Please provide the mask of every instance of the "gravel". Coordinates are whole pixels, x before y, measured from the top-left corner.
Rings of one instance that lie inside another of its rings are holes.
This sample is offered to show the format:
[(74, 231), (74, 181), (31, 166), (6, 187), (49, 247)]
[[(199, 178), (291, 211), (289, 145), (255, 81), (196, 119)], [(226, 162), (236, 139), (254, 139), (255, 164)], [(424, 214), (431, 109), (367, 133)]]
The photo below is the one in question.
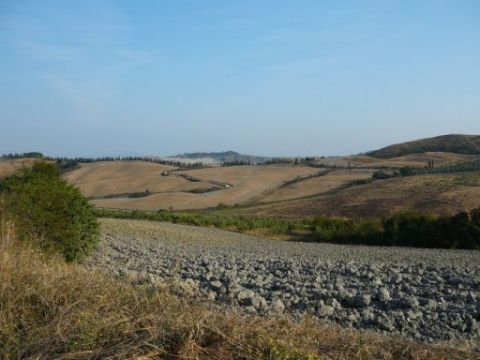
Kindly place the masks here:
[(328, 244), (298, 243), (269, 240), (220, 230), (173, 224), (142, 221), (102, 219), (102, 240), (99, 248), (88, 261), (89, 266), (123, 277), (127, 277), (139, 283), (160, 284), (173, 279), (179, 294), (198, 297), (240, 307), (245, 313), (272, 316), (287, 313), (297, 318), (307, 314), (344, 326), (402, 335), (413, 339), (430, 342), (449, 340), (470, 340), (476, 342), (480, 339), (480, 251), (351, 246)]

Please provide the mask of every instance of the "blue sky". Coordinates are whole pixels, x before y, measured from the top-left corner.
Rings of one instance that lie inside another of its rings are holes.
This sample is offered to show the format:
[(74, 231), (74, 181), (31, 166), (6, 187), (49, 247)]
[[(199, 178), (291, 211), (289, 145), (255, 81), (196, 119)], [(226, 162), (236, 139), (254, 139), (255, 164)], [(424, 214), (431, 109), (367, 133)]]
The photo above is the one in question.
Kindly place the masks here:
[(233, 1), (193, 0), (121, 1), (108, 0), (56, 1), (0, 0), (0, 153), (36, 150), (52, 155), (83, 156), (111, 155), (174, 154), (183, 152), (233, 150), (260, 155), (325, 155), (358, 153), (400, 141), (449, 133), (480, 133), (480, 1), (446, 0), (311, 1), (253, 0)]

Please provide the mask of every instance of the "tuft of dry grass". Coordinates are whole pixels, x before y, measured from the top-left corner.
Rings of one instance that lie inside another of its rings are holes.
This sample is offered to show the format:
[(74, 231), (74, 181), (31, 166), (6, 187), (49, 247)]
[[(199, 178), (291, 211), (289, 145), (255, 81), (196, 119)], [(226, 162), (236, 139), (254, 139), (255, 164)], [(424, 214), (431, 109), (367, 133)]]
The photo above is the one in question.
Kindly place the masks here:
[(342, 329), (307, 319), (298, 323), (285, 319), (267, 319), (256, 317), (245, 317), (226, 310), (208, 309), (205, 305), (187, 302), (173, 295), (166, 290), (135, 286), (88, 270), (80, 264), (67, 264), (58, 256), (42, 254), (37, 250), (15, 240), (14, 234), (8, 231), (3, 234), (0, 245), (0, 359), (226, 359), (430, 359), (473, 359), (478, 354), (452, 347), (424, 345), (395, 338), (389, 338), (370, 333)]

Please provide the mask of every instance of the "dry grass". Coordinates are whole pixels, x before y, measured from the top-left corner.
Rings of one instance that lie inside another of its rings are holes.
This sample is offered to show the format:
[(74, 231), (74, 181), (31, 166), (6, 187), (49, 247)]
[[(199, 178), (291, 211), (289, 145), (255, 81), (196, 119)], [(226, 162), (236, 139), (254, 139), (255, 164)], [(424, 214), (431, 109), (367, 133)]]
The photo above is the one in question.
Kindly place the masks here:
[(88, 197), (97, 197), (115, 194), (119, 194), (143, 192), (147, 189), (151, 192), (177, 192), (190, 191), (194, 189), (203, 189), (211, 187), (211, 184), (199, 182), (191, 182), (181, 177), (175, 176), (162, 176), (162, 172), (174, 169), (176, 168), (170, 166), (159, 164), (140, 161), (117, 161), (113, 162), (101, 162), (82, 164), (79, 169), (73, 170), (65, 174), (65, 179), (71, 183), (79, 187), (83, 194)]
[[(198, 194), (181, 192), (174, 190), (176, 192), (154, 194), (147, 197), (131, 199), (123, 198), (94, 200), (93, 204), (98, 207), (148, 210), (165, 209), (181, 210), (190, 209), (202, 209), (215, 207), (221, 204), (232, 206), (236, 204), (244, 204), (251, 201), (263, 193), (267, 193), (298, 176), (303, 177), (311, 174), (315, 174), (320, 170), (311, 167), (295, 166), (234, 166), (230, 167), (209, 168), (178, 172), (202, 180), (209, 187), (213, 186), (208, 181), (230, 184), (231, 187), (217, 191)], [(188, 181), (178, 176), (172, 175), (163, 178), (166, 183), (173, 181)], [(85, 190), (87, 184), (79, 184), (84, 194), (89, 195)], [(194, 187), (200, 187), (201, 182), (193, 182)]]
[(35, 158), (21, 158), (19, 159), (0, 159), (0, 178), (2, 178), (11, 175), (18, 170), (26, 166), (31, 166), (35, 161), (39, 161)]
[[(68, 181), (80, 187), (83, 194), (89, 197), (144, 192), (147, 188), (152, 194), (148, 196), (133, 198), (124, 196), (91, 200), (95, 206), (105, 208), (151, 210), (165, 209), (180, 210), (214, 208), (222, 204), (227, 206), (268, 204), (257, 206), (252, 210), (239, 210), (253, 214), (268, 216), (297, 217), (323, 215), (346, 216), (385, 216), (399, 210), (413, 209), (440, 214), (448, 214), (476, 207), (480, 204), (480, 187), (454, 181), (463, 175), (454, 174), (417, 176), (400, 178), (345, 189), (341, 188), (351, 181), (370, 178), (372, 170), (352, 169), (335, 170), (323, 176), (311, 178), (284, 186), (285, 182), (319, 173), (321, 169), (302, 166), (245, 166), (209, 168), (175, 172), (167, 176), (161, 176), (161, 172), (172, 167), (144, 162), (129, 162), (121, 161), (86, 164), (64, 175)], [(428, 160), (434, 159), (437, 166), (453, 163), (467, 159), (469, 155), (441, 153), (411, 154), (397, 159), (380, 160), (360, 155), (355, 158), (365, 166), (386, 166), (425, 165)], [(221, 190), (199, 193), (189, 192), (195, 189), (209, 189), (215, 186)], [(230, 188), (222, 188), (214, 183), (231, 184)], [(181, 174), (190, 176), (200, 181), (193, 181), (183, 178)]]
[(371, 179), (373, 171), (363, 170), (335, 170), (321, 176), (310, 178), (300, 182), (294, 183), (276, 190), (266, 196), (258, 200), (263, 203), (264, 203), (288, 200), (298, 198), (322, 194), (342, 187), (354, 180)]
[(256, 317), (246, 318), (231, 312), (207, 309), (204, 305), (186, 302), (172, 295), (168, 291), (134, 286), (91, 271), (78, 264), (67, 264), (57, 257), (44, 255), (15, 241), (11, 235), (2, 237), (0, 244), (0, 358), (8, 359), (318, 359), (473, 359), (476, 355), (471, 350), (445, 345), (429, 346), (373, 334), (342, 330), (338, 328), (320, 324), (310, 319), (297, 323), (286, 320), (268, 320)]
[(246, 213), (250, 215), (298, 218), (323, 215), (327, 216), (370, 217), (387, 216), (402, 210), (416, 210), (441, 215), (449, 215), (477, 207), (480, 203), (480, 173), (470, 173), (468, 174), (442, 174), (402, 177), (378, 181), (368, 184), (354, 186), (337, 191), (332, 194), (326, 194), (306, 199), (291, 200), (272, 204), (261, 205), (247, 209), (238, 209), (239, 214)]
[(228, 205), (241, 204), (247, 203), (259, 195), (277, 188), (287, 182), (299, 177), (303, 177), (315, 174), (320, 170), (309, 167), (301, 166), (233, 166), (228, 167), (193, 170), (186, 172), (190, 175), (201, 179), (218, 181), (234, 185), (231, 188), (223, 192), (215, 201), (221, 202)]

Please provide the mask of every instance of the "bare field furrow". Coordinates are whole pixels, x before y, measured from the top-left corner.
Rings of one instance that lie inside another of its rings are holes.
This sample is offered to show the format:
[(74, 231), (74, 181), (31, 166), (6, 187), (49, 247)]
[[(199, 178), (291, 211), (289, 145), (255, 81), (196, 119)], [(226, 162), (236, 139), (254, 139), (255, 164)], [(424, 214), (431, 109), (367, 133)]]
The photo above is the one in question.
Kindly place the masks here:
[(298, 317), (311, 314), (325, 321), (334, 322), (343, 326), (395, 334), (430, 342), (467, 340), (478, 346), (480, 311), (480, 252), (472, 251), (350, 246), (327, 244), (296, 243), (268, 240), (219, 230), (164, 223), (103, 219), (103, 237), (101, 246), (89, 263), (96, 268), (142, 282), (159, 284), (175, 278), (183, 292), (189, 296), (197, 296), (224, 304), (240, 307), (246, 313), (274, 314), (285, 313)]

